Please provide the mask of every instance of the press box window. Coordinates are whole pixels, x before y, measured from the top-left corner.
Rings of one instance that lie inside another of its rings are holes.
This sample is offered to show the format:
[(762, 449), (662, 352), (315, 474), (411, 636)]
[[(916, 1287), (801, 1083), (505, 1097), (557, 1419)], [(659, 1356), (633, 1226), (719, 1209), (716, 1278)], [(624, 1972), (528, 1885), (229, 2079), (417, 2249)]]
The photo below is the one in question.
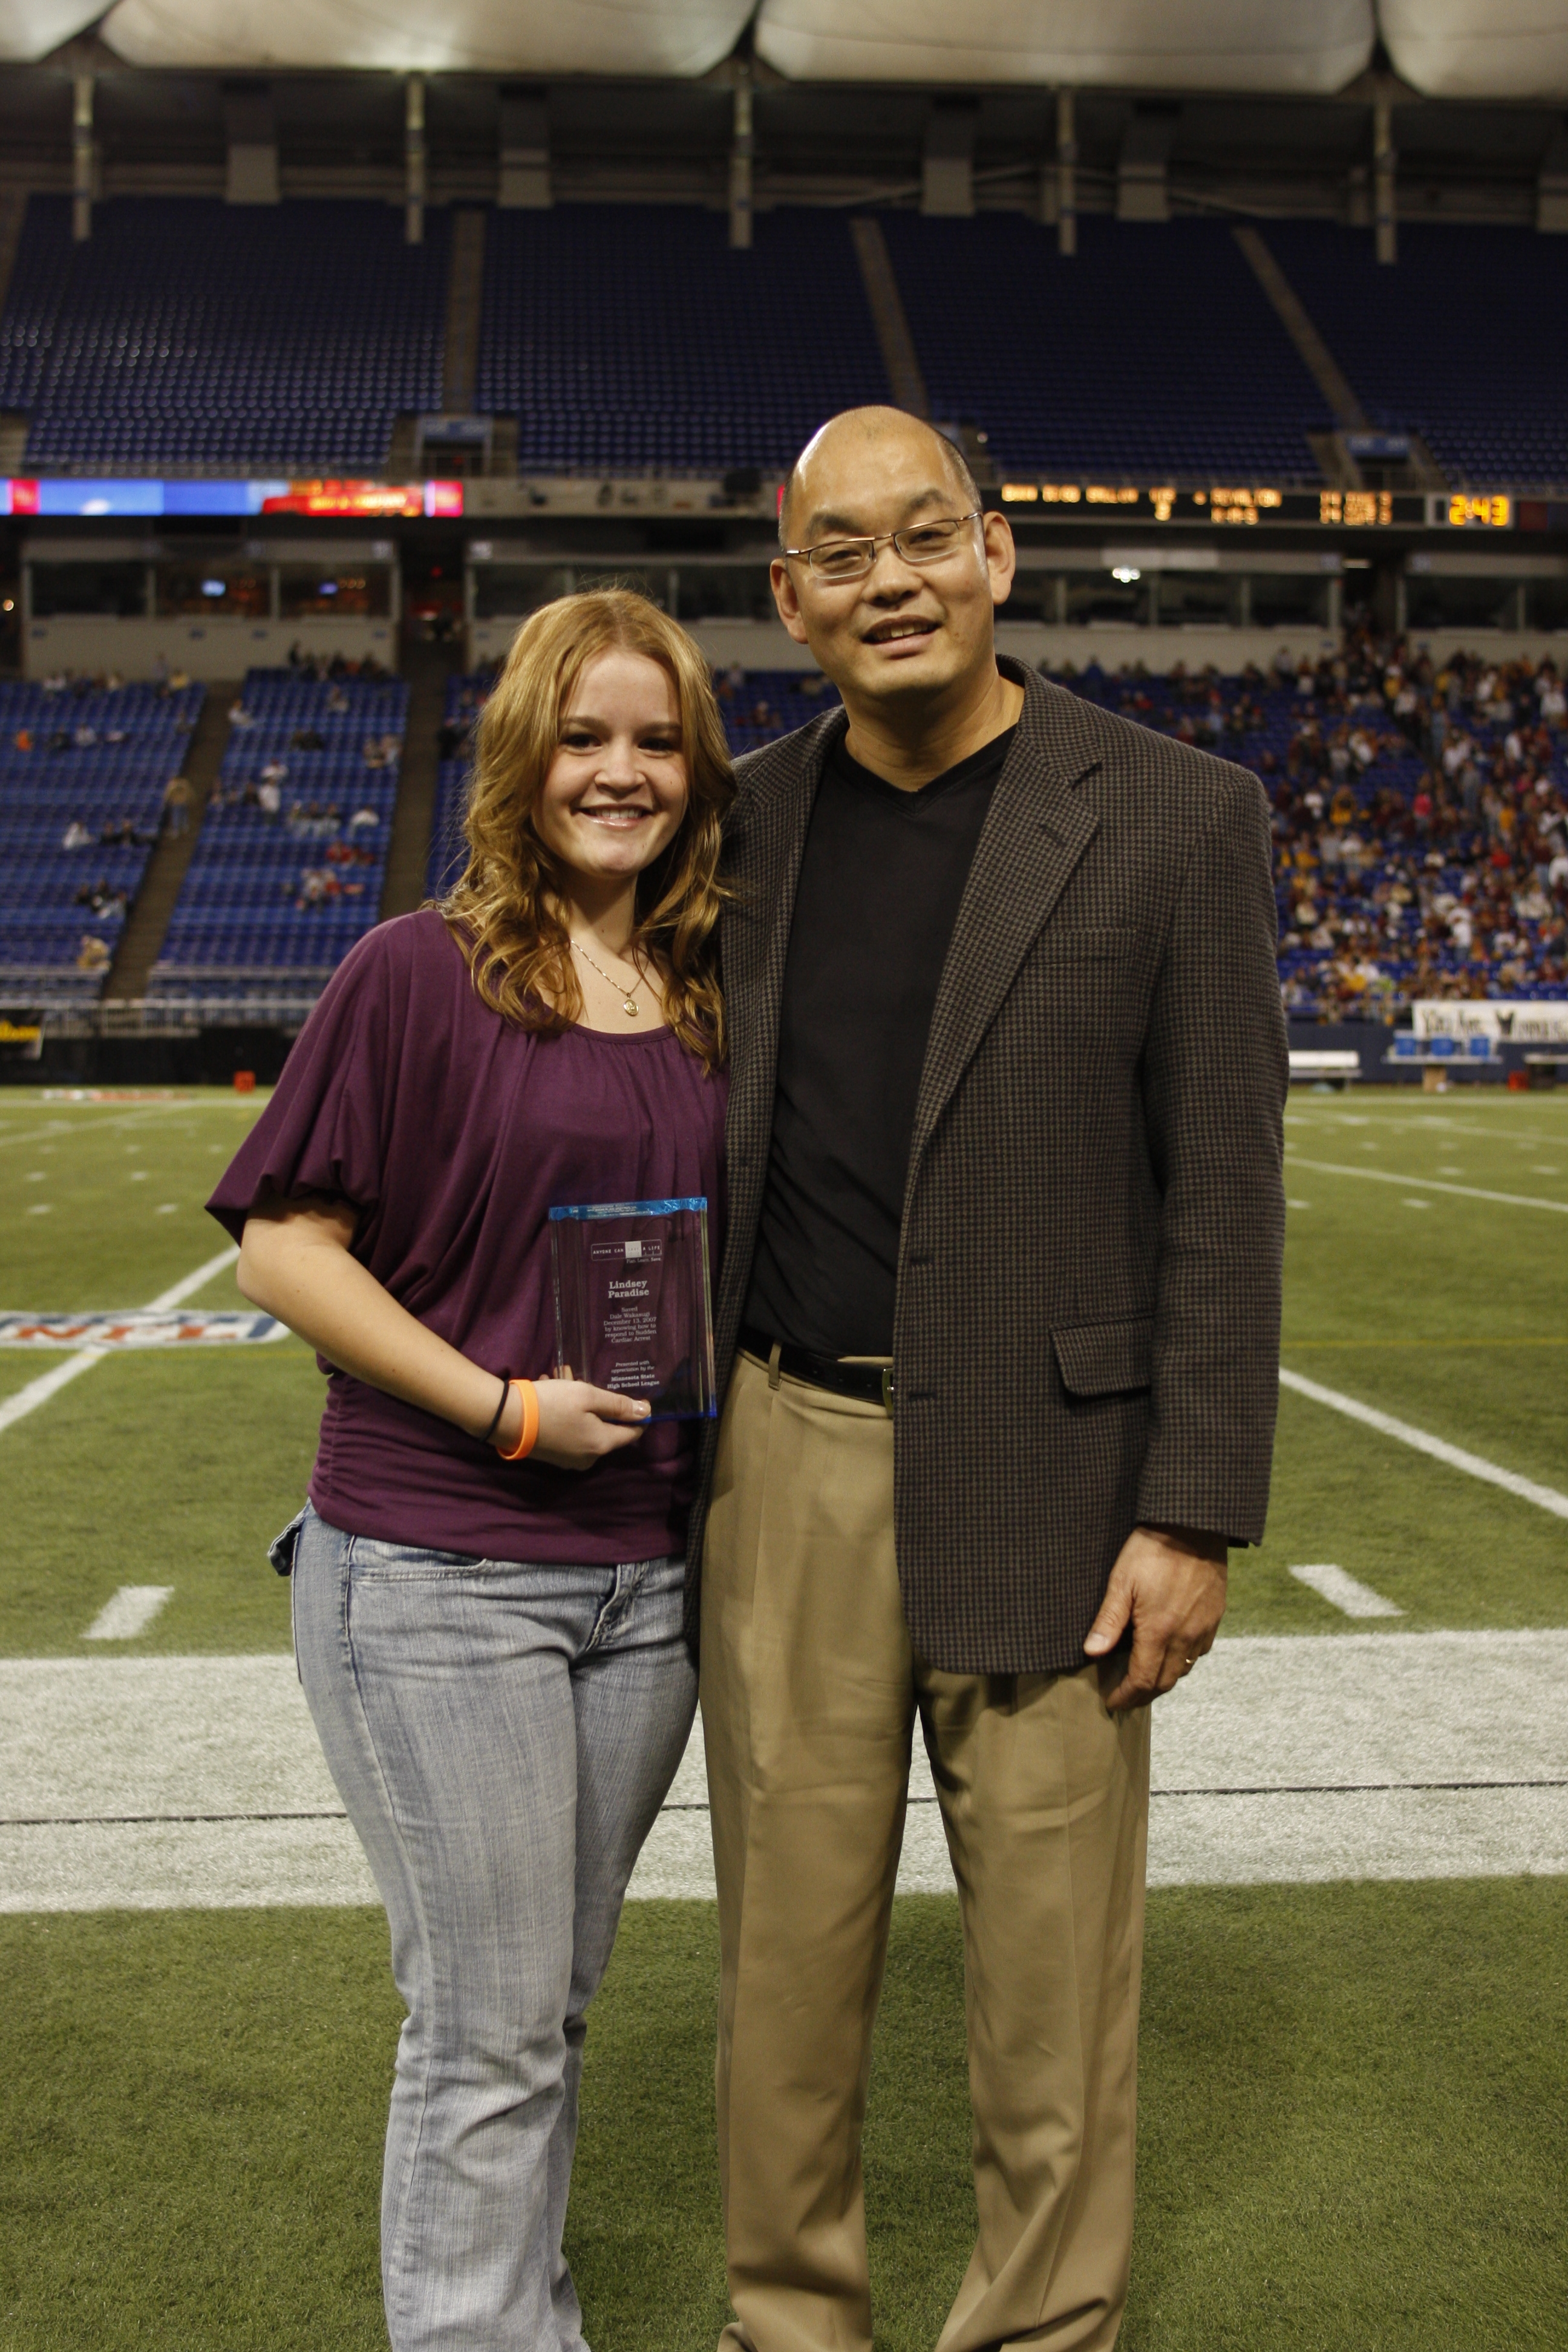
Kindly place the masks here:
[(1251, 625), (1268, 628), (1326, 629), (1330, 625), (1331, 580), (1323, 574), (1262, 574), (1247, 575)]
[(517, 563), (478, 563), (472, 568), (474, 615), (477, 619), (519, 618), (570, 592), (574, 580), (568, 566)]
[(1438, 628), (1512, 628), (1519, 625), (1519, 583), (1505, 578), (1411, 573), (1405, 583), (1405, 626), (1414, 630)]
[(1016, 572), (1006, 603), (997, 610), (1003, 621), (1058, 624), (1065, 618), (1067, 583), (1061, 573), (1021, 569)]
[(766, 568), (753, 564), (686, 565), (674, 576), (679, 617), (684, 623), (719, 618), (773, 623), (777, 617)]
[(1527, 625), (1533, 629), (1546, 631), (1568, 631), (1568, 578), (1534, 579), (1526, 583), (1525, 595)]
[(68, 562), (34, 562), (31, 567), (31, 611), (37, 619), (76, 615), (145, 617), (148, 568), (140, 560)]
[(1151, 579), (1130, 567), (1121, 567), (1121, 577), (1102, 570), (1089, 574), (1068, 574), (1067, 579), (1066, 618), (1070, 625), (1117, 624), (1131, 626), (1148, 626), (1152, 618)]
[(270, 603), (268, 574), (264, 567), (157, 565), (155, 576), (156, 612), (160, 617), (228, 615), (255, 620), (268, 619)]
[(363, 618), (388, 618), (391, 611), (391, 574), (387, 567), (378, 566), (337, 571), (296, 565), (285, 567), (280, 575), (280, 614), (286, 620), (309, 617)]
[(1242, 582), (1238, 575), (1213, 572), (1160, 572), (1154, 591), (1160, 626), (1231, 626), (1242, 619)]

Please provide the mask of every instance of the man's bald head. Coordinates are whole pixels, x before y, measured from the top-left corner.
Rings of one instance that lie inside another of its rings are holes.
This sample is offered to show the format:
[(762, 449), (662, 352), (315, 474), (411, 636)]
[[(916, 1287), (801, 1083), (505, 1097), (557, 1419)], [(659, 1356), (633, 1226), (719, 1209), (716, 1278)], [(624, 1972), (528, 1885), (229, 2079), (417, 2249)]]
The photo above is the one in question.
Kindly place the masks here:
[(859, 452), (871, 469), (892, 445), (909, 456), (923, 450), (930, 459), (935, 478), (946, 478), (961, 499), (963, 511), (973, 511), (982, 506), (980, 492), (961, 451), (948, 437), (922, 420), (892, 406), (873, 404), (843, 411), (821, 425), (799, 454), (785, 480), (779, 513), (779, 543), (784, 548), (790, 546), (795, 511), (810, 514), (809, 499), (815, 459), (838, 460)]

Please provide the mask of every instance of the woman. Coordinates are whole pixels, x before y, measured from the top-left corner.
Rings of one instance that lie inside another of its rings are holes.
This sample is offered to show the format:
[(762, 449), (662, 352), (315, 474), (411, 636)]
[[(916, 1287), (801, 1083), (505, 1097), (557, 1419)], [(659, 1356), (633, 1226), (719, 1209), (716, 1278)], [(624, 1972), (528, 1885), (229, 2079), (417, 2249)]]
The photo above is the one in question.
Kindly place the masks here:
[(569, 597), (537, 613), (520, 633), (479, 727), (466, 872), (447, 900), (374, 929), (342, 964), (296, 1046), (272, 1099), (208, 1205), (241, 1243), (240, 1288), (316, 1346), (330, 1384), (309, 1502), (272, 1551), (289, 1573), (299, 1669), (329, 1762), (387, 1905), (395, 1978), (406, 2003), (389, 2121), (383, 2200), (383, 2282), (394, 2352), (581, 2347), (581, 2312), (562, 2250), (586, 2008), (605, 1967), (628, 1874), (680, 1759), (694, 1711), (695, 1672), (681, 1636), (684, 1530), (694, 1458), (691, 1423), (643, 1424), (647, 1405), (571, 1378), (540, 1378), (555, 1341), (546, 1216), (549, 1206), (704, 1194), (719, 1218), (724, 1101), (722, 1014), (712, 960), (720, 821), (732, 788), (723, 731), (701, 654), (644, 599), (616, 591)]

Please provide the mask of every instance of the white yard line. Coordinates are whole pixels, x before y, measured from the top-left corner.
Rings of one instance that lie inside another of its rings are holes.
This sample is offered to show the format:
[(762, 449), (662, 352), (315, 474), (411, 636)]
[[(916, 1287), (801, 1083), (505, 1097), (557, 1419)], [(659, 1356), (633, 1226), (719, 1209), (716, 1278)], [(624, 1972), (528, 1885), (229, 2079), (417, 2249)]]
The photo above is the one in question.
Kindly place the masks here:
[(1287, 1169), (1310, 1169), (1316, 1171), (1379, 1181), (1407, 1187), (1411, 1186), (1500, 1204), (1522, 1206), (1568, 1214), (1568, 1201), (1554, 1201), (1536, 1196), (1524, 1196), (1405, 1173), (1394, 1173), (1364, 1166), (1325, 1163), (1300, 1157), (1291, 1147), (1287, 1146)]
[[(5, 1431), (39, 1407), (113, 1350), (88, 1346), (71, 1356), (67, 1360), (22, 1388), (0, 1404), (0, 1433)], [(147, 1304), (147, 1311), (167, 1311), (175, 1308), (237, 1260), (238, 1250), (232, 1244)]]
[(169, 1311), (178, 1307), (238, 1260), (238, 1248), (230, 1244), (147, 1304), (146, 1312)]
[(83, 1639), (94, 1641), (121, 1641), (133, 1639), (142, 1633), (173, 1595), (174, 1588), (156, 1586), (127, 1586), (120, 1587), (86, 1630)]
[(1568, 1518), (1568, 1495), (1522, 1476), (1345, 1394), (1321, 1385), (1281, 1366), (1279, 1376), (1281, 1386), (1343, 1414), (1468, 1475), (1494, 1485), (1560, 1517)]
[(4, 1432), (47, 1402), (110, 1352), (108, 1349), (89, 1347), (74, 1352), (55, 1368), (26, 1384), (0, 1403), (0, 1432)]
[(1320, 1563), (1290, 1566), (1289, 1576), (1311, 1589), (1345, 1615), (1359, 1618), (1403, 1616), (1405, 1611), (1352, 1576), (1339, 1565)]
[[(1388, 1633), (1226, 1639), (1154, 1713), (1151, 1877), (1154, 1885), (1568, 1873), (1568, 1630), (1420, 1633)], [(289, 1655), (79, 1658), (0, 1662), (0, 1911), (373, 1904), (375, 1890), (323, 1762)], [(632, 1881), (632, 1897), (713, 1898), (706, 1776), (699, 1726)], [(931, 1777), (917, 1734), (900, 1882), (901, 1891), (950, 1891), (952, 1884)]]
[(51, 1140), (65, 1134), (78, 1139), (84, 1134), (142, 1128), (172, 1111), (183, 1118), (191, 1116), (199, 1107), (168, 1101), (127, 1108), (110, 1116), (89, 1118), (52, 1118), (41, 1127), (0, 1135), (0, 1148), (16, 1143)]
[[(1547, 1146), (1559, 1147), (1564, 1139), (1562, 1131), (1542, 1135), (1538, 1130), (1479, 1125), (1476, 1116), (1400, 1110), (1390, 1101), (1380, 1107), (1390, 1126), (1397, 1129), (1408, 1127), (1461, 1134), (1468, 1138), (1487, 1138), (1524, 1147)], [(1299, 1111), (1293, 1108), (1285, 1113), (1285, 1122), (1324, 1129), (1338, 1126), (1363, 1127), (1376, 1123), (1370, 1115)]]

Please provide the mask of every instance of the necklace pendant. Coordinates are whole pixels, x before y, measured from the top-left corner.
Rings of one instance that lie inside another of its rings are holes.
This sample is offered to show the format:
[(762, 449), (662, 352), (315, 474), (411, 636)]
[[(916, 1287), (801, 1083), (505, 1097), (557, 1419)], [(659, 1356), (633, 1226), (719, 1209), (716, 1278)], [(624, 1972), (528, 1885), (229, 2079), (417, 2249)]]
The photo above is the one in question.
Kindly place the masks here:
[(624, 998), (623, 1004), (623, 1009), (627, 1018), (635, 1020), (637, 1016), (637, 1006), (630, 996)]

